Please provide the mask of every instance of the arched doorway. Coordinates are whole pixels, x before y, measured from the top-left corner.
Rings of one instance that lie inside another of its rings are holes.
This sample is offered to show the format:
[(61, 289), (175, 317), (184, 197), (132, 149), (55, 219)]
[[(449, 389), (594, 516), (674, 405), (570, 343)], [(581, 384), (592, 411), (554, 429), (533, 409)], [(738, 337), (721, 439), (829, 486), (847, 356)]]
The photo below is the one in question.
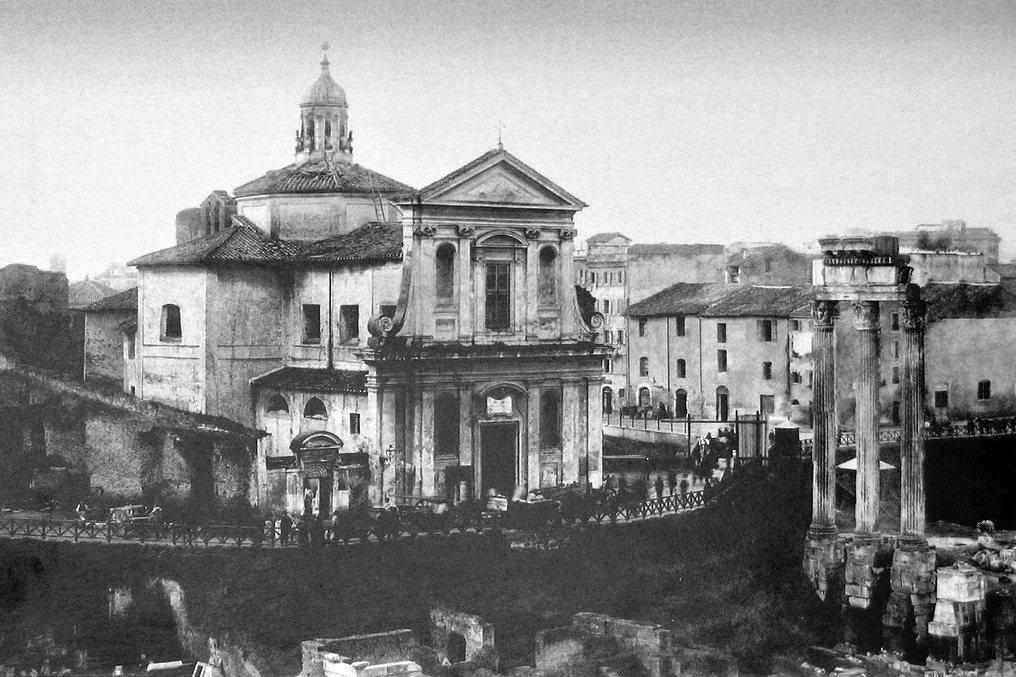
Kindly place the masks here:
[(724, 386), (717, 387), (716, 396), (716, 420), (721, 421), (728, 421), (729, 417), (729, 390)]
[(688, 416), (687, 403), (687, 393), (684, 388), (676, 390), (675, 397), (674, 416), (677, 418), (685, 418)]
[(332, 433), (324, 430), (317, 430), (302, 433), (294, 437), (290, 444), (290, 449), (298, 456), (300, 475), (302, 476), (303, 514), (307, 515), (315, 513), (322, 516), (328, 516), (332, 510), (332, 492), (334, 469), (343, 445), (342, 440)]
[(608, 415), (613, 413), (613, 390), (608, 386), (603, 388), (602, 393), (602, 409), (603, 413)]
[(651, 408), (652, 404), (651, 392), (649, 388), (645, 386), (639, 388), (638, 395), (638, 404), (640, 409)]

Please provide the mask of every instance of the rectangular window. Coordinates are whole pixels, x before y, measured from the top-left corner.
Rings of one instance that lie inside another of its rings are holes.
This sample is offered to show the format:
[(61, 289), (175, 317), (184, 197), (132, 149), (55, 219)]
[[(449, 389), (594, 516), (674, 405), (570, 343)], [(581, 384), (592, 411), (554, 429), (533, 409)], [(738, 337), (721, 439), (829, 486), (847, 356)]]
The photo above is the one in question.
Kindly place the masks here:
[(675, 318), (676, 332), (676, 336), (681, 337), (686, 336), (686, 325), (684, 316), (678, 316)]
[(900, 425), (901, 421), (901, 403), (898, 401), (893, 401), (892, 406), (891, 416), (891, 420), (893, 425)]
[(612, 334), (611, 330), (605, 330), (604, 333), (604, 342), (608, 344), (612, 343)]
[(638, 326), (639, 336), (643, 338), (646, 334), (646, 325), (647, 321), (646, 318), (638, 318)]
[(611, 369), (611, 361), (609, 358), (605, 358), (603, 362), (603, 369), (605, 373), (610, 373)]
[(795, 384), (803, 384), (803, 378), (800, 373), (795, 371), (791, 373), (791, 382)]
[(892, 344), (892, 350), (891, 348), (892, 357), (898, 359), (900, 356), (900, 346), (899, 341), (894, 341)]
[(359, 340), (359, 305), (344, 305), (340, 307), (339, 319), (340, 323), (339, 332), (339, 339), (341, 343), (352, 342)]
[(991, 382), (988, 380), (981, 380), (978, 384), (978, 391), (977, 400), (989, 400), (991, 397)]
[(890, 325), (892, 331), (898, 331), (900, 327), (899, 320), (899, 313), (890, 313)]
[(772, 362), (763, 362), (762, 367), (762, 371), (763, 379), (768, 380), (772, 380)]
[(591, 286), (596, 286), (597, 280), (597, 276), (595, 272), (590, 272), (589, 275), (589, 282)]
[(135, 359), (136, 355), (136, 332), (129, 332), (126, 337), (127, 343), (127, 355), (128, 359)]
[(640, 369), (640, 376), (649, 376), (649, 361), (647, 357), (641, 357), (639, 361)]
[(801, 324), (800, 320), (792, 319), (790, 322), (792, 331), (801, 331)]
[(624, 331), (622, 330), (618, 330), (617, 333), (617, 344), (620, 345), (624, 345)]
[(892, 366), (892, 384), (896, 384), (900, 383), (900, 368), (896, 366)]
[(179, 342), (182, 338), (182, 326), (181, 315), (179, 306), (172, 304), (167, 304), (162, 307), (162, 311), (160, 331), (160, 340), (164, 341)]
[(360, 434), (360, 413), (349, 413), (349, 434)]
[(603, 313), (605, 314), (609, 314), (610, 312), (610, 302), (608, 299), (604, 299), (603, 302)]
[(776, 322), (772, 320), (759, 320), (758, 322), (759, 336), (761, 342), (772, 342), (776, 340)]
[(764, 416), (773, 415), (775, 412), (775, 395), (760, 395), (760, 411)]
[(722, 349), (717, 351), (717, 370), (720, 372), (727, 372), (727, 351)]
[[(486, 267), (486, 326), (488, 330), (502, 331), (510, 328), (510, 318), (511, 290), (510, 285), (511, 263), (488, 263)], [(595, 285), (595, 274), (591, 275)]]
[(320, 343), (321, 334), (320, 317), (320, 304), (302, 304), (303, 320), (303, 325), (302, 342), (306, 344), (316, 343)]
[(934, 394), (934, 407), (940, 409), (948, 407), (949, 403), (949, 398), (947, 390), (937, 390)]
[(623, 402), (625, 393), (624, 389), (619, 389), (618, 392), (618, 399)]
[(614, 278), (613, 272), (607, 272), (605, 275), (606, 279), (605, 282), (608, 286), (613, 284), (613, 276)]
[(716, 328), (716, 339), (718, 343), (727, 343), (727, 323), (717, 323)]
[(622, 284), (622, 286), (625, 282), (624, 275), (625, 277), (625, 275), (624, 271), (620, 271), (618, 274), (618, 284)]

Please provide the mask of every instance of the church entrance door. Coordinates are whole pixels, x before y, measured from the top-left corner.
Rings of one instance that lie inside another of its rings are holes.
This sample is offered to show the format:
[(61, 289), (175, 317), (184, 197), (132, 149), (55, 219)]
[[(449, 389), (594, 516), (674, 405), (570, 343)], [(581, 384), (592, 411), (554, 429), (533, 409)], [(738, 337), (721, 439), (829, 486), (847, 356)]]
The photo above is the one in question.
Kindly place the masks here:
[(518, 444), (518, 422), (508, 423), (489, 423), (481, 425), (481, 487), (484, 497), (492, 487), (498, 494), (510, 497), (514, 492), (516, 476), (516, 452)]

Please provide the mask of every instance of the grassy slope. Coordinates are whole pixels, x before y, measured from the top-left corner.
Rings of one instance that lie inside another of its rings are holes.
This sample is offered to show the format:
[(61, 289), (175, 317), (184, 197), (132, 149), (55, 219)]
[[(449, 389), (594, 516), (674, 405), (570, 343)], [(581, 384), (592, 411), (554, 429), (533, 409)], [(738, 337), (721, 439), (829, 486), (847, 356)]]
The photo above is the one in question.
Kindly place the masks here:
[(770, 654), (796, 652), (808, 643), (829, 639), (834, 617), (821, 609), (800, 575), (801, 547), (811, 508), (806, 484), (799, 476), (760, 480), (733, 494), (729, 503), (685, 516), (625, 526), (592, 528), (575, 536), (567, 547), (553, 551), (509, 551), (500, 537), (466, 537), (311, 551), (210, 551), (187, 554), (130, 547), (47, 545), (41, 551), (49, 580), (60, 586), (69, 571), (91, 572), (88, 582), (102, 588), (127, 576), (166, 576), (178, 580), (186, 589), (193, 622), (210, 633), (242, 629), (258, 644), (292, 650), (304, 639), (410, 627), (426, 638), (428, 610), (437, 603), (481, 616), (494, 625), (503, 665), (532, 663), (535, 630), (569, 623), (573, 612), (590, 611), (657, 622), (674, 629), (676, 644), (707, 644), (727, 649), (739, 658), (745, 671), (765, 672)]

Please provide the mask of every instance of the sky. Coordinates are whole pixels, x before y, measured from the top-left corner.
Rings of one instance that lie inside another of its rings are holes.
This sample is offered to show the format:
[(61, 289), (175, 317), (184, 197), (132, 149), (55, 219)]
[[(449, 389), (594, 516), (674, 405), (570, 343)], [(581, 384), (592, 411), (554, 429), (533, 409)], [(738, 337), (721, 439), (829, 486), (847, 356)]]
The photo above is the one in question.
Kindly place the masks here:
[(782, 241), (795, 245), (849, 230), (904, 229), (957, 217), (1000, 234), (1004, 261), (1016, 252), (1016, 2), (1006, 1), (690, 1), (359, 0), (342, 2), (212, 1), (0, 0), (0, 260), (0, 265), (21, 262), (47, 267), (53, 253), (65, 255), (71, 280), (98, 273), (109, 264), (174, 244), (175, 213), (198, 204), (214, 189), (228, 190), (292, 162), (299, 101), (318, 76), (322, 42), (328, 41), (332, 75), (347, 91), (355, 161), (417, 188), (434, 181), (494, 147), (502, 123), (504, 148), (590, 205), (575, 217), (580, 236), (619, 230), (638, 242)]

